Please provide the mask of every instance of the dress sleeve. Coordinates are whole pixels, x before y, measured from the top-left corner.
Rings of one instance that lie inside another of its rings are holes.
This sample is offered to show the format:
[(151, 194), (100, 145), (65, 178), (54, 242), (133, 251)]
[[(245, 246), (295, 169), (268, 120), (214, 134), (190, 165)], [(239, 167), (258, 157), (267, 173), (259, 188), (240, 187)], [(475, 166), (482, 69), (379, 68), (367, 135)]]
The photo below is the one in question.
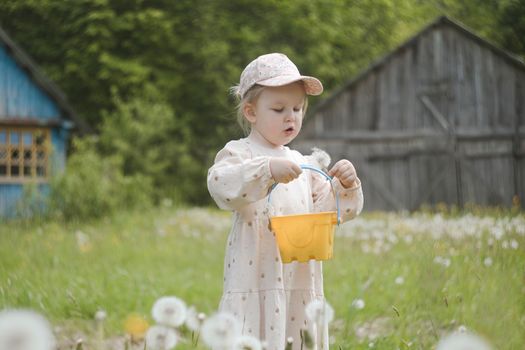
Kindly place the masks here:
[[(345, 222), (359, 215), (363, 207), (363, 196), (360, 178), (356, 178), (355, 185), (349, 188), (344, 187), (337, 178), (333, 178), (331, 182), (339, 197), (339, 202), (341, 222)], [(317, 212), (328, 211), (336, 211), (336, 203), (333, 191), (329, 181), (320, 174), (312, 173), (312, 197), (314, 205), (314, 210)]]
[(236, 141), (232, 141), (227, 144), (216, 156), (214, 164), (208, 171), (207, 182), (208, 189), (212, 197), (221, 209), (230, 210), (238, 210), (246, 205), (257, 201), (267, 196), (270, 188), (275, 182), (271, 175), (269, 164), (270, 157), (266, 156), (262, 156), (252, 157), (252, 154), (248, 147)]

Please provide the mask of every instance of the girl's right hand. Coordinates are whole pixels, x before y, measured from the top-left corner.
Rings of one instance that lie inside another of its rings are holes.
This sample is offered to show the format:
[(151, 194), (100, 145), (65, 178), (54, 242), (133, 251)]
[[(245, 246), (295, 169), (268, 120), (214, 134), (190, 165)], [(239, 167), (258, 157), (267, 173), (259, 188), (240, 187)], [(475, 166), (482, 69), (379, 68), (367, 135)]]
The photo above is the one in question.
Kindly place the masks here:
[(302, 172), (302, 170), (299, 165), (294, 162), (284, 158), (272, 157), (269, 164), (271, 174), (274, 180), (279, 183), (287, 183), (297, 178)]

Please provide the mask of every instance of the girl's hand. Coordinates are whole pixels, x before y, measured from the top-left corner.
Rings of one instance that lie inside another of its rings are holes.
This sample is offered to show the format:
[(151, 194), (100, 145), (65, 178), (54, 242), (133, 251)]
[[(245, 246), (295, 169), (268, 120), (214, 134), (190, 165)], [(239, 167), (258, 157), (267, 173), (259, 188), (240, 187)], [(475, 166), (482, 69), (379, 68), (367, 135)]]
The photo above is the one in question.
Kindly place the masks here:
[(274, 157), (270, 159), (270, 171), (273, 178), (276, 182), (281, 183), (288, 183), (296, 178), (302, 173), (302, 169), (296, 163), (291, 161), (284, 158)]
[(329, 170), (328, 175), (337, 177), (345, 188), (349, 188), (354, 186), (357, 178), (356, 171), (352, 163), (345, 159), (340, 160)]

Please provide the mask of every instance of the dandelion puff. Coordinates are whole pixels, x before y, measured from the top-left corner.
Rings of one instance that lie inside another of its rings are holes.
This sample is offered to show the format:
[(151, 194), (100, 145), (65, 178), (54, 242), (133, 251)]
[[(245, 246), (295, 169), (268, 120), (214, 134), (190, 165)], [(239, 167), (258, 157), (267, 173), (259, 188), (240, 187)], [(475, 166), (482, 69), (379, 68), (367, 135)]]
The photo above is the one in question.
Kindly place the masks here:
[(200, 329), (205, 318), (205, 316), (203, 313), (199, 313), (197, 312), (195, 307), (191, 306), (187, 311), (187, 316), (185, 322), (186, 325), (190, 330), (195, 332), (200, 330)]
[(0, 312), (0, 350), (51, 350), (55, 348), (55, 338), (52, 332), (51, 326), (47, 320), (41, 315), (31, 310), (9, 309)]
[(518, 250), (519, 244), (515, 239), (514, 239), (512, 239), (510, 243), (511, 248), (516, 250), (517, 248)]
[(308, 156), (305, 157), (307, 160), (309, 164), (318, 168), (318, 169), (325, 170), (327, 169), (331, 161), (331, 159), (327, 152), (324, 151), (318, 148), (313, 147), (315, 148), (312, 148), (312, 154)]
[(261, 342), (256, 338), (252, 336), (248, 335), (243, 335), (238, 337), (234, 340), (233, 349), (234, 350), (262, 350)]
[(177, 344), (177, 336), (174, 329), (164, 326), (160, 325), (156, 325), (149, 328), (146, 334), (145, 343), (146, 341), (146, 348), (149, 350), (168, 350), (174, 348)]
[(436, 350), (492, 350), (491, 346), (482, 338), (472, 333), (466, 332), (456, 332), (448, 335), (439, 341)]
[(235, 338), (241, 335), (241, 326), (239, 322), (232, 314), (225, 312), (221, 312), (213, 315), (204, 321), (201, 330), (202, 341), (211, 348), (227, 348), (233, 345)]
[(484, 260), (484, 265), (488, 267), (492, 266), (493, 262), (492, 258), (490, 257), (486, 257)]
[(356, 299), (352, 301), (352, 307), (359, 310), (364, 308), (365, 307), (365, 303), (364, 300), (360, 299)]
[(396, 276), (395, 283), (399, 285), (400, 285), (404, 283), (404, 278), (402, 276), (398, 276), (397, 278)]
[(305, 309), (306, 316), (310, 321), (315, 323), (318, 325), (326, 324), (330, 323), (333, 319), (334, 315), (334, 310), (328, 302), (321, 300), (315, 299), (308, 303)]
[(107, 317), (107, 315), (106, 311), (102, 310), (98, 310), (95, 314), (95, 316), (94, 317), (97, 322), (100, 322), (104, 321)]
[(162, 325), (174, 327), (178, 327), (184, 323), (187, 314), (186, 305), (183, 300), (173, 296), (168, 297), (162, 297), (156, 301), (152, 309), (152, 315), (154, 319), (157, 323)]

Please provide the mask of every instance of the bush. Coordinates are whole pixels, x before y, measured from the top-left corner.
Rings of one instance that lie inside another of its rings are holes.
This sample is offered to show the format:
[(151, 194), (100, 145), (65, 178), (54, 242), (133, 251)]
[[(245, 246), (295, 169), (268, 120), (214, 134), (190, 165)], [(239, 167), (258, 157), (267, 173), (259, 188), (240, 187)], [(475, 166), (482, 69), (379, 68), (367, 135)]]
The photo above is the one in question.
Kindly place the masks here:
[(151, 205), (152, 182), (150, 178), (141, 174), (129, 176), (123, 174), (122, 156), (118, 155), (103, 157), (96, 150), (97, 140), (94, 136), (73, 139), (73, 147), (75, 152), (69, 157), (65, 171), (52, 177), (50, 184), (49, 208), (52, 215), (64, 216), (65, 220), (95, 218), (110, 214), (117, 209), (129, 209)]
[(188, 127), (175, 113), (158, 90), (150, 85), (145, 85), (142, 95), (125, 100), (120, 98), (115, 91), (112, 99), (116, 110), (104, 112), (100, 135), (99, 149), (102, 155), (109, 155), (118, 154), (122, 161), (122, 170), (125, 175), (134, 176), (141, 175), (151, 179), (153, 186), (151, 193), (155, 202), (159, 203), (165, 197), (180, 200), (185, 190), (186, 171), (189, 165), (197, 163), (192, 159), (186, 160), (189, 156), (188, 147)]

